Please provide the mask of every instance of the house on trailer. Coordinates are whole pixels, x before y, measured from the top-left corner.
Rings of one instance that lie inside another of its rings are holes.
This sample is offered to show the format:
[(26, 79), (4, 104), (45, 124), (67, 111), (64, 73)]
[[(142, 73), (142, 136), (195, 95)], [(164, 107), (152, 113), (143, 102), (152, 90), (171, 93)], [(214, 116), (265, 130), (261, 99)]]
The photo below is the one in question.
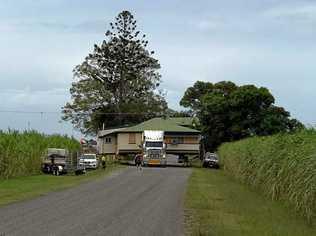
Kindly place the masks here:
[(143, 132), (146, 130), (157, 130), (164, 131), (164, 141), (166, 145), (166, 154), (184, 155), (188, 155), (192, 156), (199, 155), (200, 151), (200, 137), (201, 139), (200, 131), (191, 128), (194, 124), (194, 118), (184, 117), (180, 117), (178, 118), (154, 118), (134, 126), (115, 129), (101, 130), (98, 134), (98, 150), (99, 154), (112, 155), (122, 155), (135, 154), (141, 152), (142, 146)]

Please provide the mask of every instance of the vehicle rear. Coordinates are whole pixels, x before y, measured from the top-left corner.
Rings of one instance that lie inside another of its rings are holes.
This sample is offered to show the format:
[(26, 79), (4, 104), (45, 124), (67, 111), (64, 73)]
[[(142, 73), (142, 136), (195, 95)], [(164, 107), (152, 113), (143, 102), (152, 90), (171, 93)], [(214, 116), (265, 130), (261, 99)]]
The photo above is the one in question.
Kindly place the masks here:
[(67, 166), (68, 151), (65, 149), (52, 148), (48, 148), (47, 151), (47, 153), (43, 159), (42, 164), (42, 171), (45, 173), (53, 173), (57, 172), (59, 174), (63, 174), (67, 173), (68, 165)]
[(219, 167), (219, 162), (218, 155), (215, 153), (211, 153), (207, 152), (205, 155), (203, 162), (203, 167), (216, 168), (217, 170), (220, 166)]

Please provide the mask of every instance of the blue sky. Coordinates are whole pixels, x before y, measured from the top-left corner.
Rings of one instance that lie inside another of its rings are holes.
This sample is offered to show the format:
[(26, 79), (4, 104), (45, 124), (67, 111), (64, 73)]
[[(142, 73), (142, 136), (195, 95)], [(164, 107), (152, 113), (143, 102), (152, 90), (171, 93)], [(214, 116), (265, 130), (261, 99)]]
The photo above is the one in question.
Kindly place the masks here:
[[(72, 69), (83, 60), (86, 55), (92, 51), (94, 43), (101, 43), (109, 24), (120, 11), (129, 10), (135, 15), (140, 30), (148, 35), (149, 49), (154, 50), (161, 64), (162, 83), (161, 87), (166, 93), (170, 108), (180, 109), (178, 103), (186, 88), (198, 80), (215, 82), (223, 80), (230, 80), (240, 85), (249, 84), (268, 87), (274, 95), (278, 105), (283, 106), (295, 117), (307, 124), (316, 124), (316, 111), (312, 101), (316, 100), (316, 43), (316, 1), (292, 0), (227, 0), (215, 1), (211, 0), (199, 1), (111, 1), (91, 0), (87, 1), (71, 0), (0, 0), (0, 110), (46, 111), (59, 112), (61, 108), (70, 98), (68, 90), (73, 80)], [(60, 122), (60, 113), (38, 114), (26, 114), (0, 113), (0, 129), (12, 128), (23, 129), (29, 127), (48, 133), (58, 133), (77, 134), (68, 123)]]

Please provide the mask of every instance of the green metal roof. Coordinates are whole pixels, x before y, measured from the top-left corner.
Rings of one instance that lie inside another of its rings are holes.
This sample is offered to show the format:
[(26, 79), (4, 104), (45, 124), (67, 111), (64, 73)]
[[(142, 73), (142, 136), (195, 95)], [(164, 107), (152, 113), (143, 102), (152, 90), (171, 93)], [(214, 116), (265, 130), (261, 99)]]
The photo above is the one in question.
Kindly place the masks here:
[(181, 132), (196, 133), (200, 133), (200, 131), (186, 127), (182, 126), (185, 125), (189, 126), (188, 125), (192, 124), (192, 118), (180, 117), (178, 118), (154, 118), (134, 126), (128, 127), (120, 130), (119, 132), (142, 132), (145, 130), (159, 130), (167, 132)]

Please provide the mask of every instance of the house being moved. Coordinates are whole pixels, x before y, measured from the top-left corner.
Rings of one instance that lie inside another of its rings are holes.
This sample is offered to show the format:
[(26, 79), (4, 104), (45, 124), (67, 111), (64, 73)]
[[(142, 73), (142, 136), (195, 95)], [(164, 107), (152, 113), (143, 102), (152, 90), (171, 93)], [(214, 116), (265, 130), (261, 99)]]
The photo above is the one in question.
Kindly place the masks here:
[(146, 130), (157, 130), (164, 131), (164, 141), (166, 145), (166, 154), (185, 155), (198, 155), (200, 151), (200, 140), (201, 136), (199, 131), (190, 127), (194, 126), (194, 118), (184, 117), (179, 117), (177, 118), (154, 118), (134, 126), (123, 128), (103, 130), (99, 131), (98, 136), (98, 148), (99, 154), (116, 155), (123, 155), (139, 153), (142, 148), (142, 142), (143, 132)]

